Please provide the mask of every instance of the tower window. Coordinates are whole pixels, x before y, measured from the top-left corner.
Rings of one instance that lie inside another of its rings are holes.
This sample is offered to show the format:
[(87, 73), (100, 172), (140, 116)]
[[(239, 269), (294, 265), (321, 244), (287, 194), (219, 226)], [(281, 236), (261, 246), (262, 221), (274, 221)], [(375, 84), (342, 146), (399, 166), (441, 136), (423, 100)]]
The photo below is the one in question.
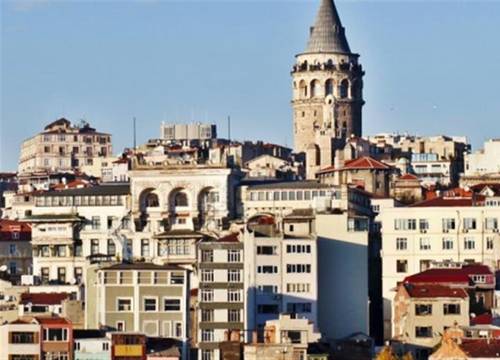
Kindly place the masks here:
[(305, 117), (305, 111), (302, 111), (302, 117)]
[(343, 79), (339, 87), (339, 92), (340, 98), (347, 98), (348, 96), (348, 88), (349, 84), (347, 79)]
[(333, 95), (333, 92), (334, 84), (332, 79), (328, 79), (325, 83), (325, 96), (329, 95)]

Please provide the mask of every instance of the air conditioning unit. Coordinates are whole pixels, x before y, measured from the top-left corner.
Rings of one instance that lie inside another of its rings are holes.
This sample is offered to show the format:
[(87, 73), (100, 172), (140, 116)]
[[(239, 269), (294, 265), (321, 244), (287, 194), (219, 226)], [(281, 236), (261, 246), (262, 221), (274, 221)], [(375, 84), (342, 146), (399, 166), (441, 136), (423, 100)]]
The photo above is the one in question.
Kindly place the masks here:
[(421, 229), (420, 232), (423, 233), (427, 233), (427, 230), (425, 229)]
[(498, 228), (494, 228), (493, 231), (493, 232), (498, 233), (499, 231), (499, 229)]
[(464, 234), (465, 233), (468, 233), (468, 229), (463, 229)]
[(443, 232), (445, 233), (449, 233), (449, 230), (448, 229), (444, 229)]

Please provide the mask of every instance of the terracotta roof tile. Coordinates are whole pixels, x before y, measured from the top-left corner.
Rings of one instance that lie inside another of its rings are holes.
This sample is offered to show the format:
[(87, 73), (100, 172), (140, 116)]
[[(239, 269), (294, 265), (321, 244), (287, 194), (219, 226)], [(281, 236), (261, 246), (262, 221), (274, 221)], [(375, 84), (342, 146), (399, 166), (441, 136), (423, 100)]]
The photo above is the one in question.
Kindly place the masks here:
[(452, 288), (452, 287), (434, 284), (420, 285), (409, 284), (405, 284), (405, 287), (410, 297), (415, 298), (437, 298), (441, 297), (454, 298), (467, 298), (468, 296), (467, 292), (462, 288)]
[(485, 359), (490, 358), (500, 358), (500, 339), (482, 339), (478, 340), (464, 340), (459, 346), (462, 351), (467, 354), (468, 358), (481, 358)]
[(62, 301), (70, 297), (70, 293), (22, 293), (20, 303), (23, 304), (27, 304), (29, 303), (37, 305), (56, 305), (61, 304)]

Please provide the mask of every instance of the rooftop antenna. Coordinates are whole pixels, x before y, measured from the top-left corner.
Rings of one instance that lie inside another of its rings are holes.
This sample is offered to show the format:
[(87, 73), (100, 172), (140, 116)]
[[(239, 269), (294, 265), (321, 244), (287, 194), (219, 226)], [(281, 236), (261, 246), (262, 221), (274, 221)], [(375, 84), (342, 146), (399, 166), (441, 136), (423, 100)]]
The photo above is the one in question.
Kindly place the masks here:
[(133, 120), (133, 145), (135, 151), (136, 148), (136, 118), (134, 115)]
[(227, 117), (228, 127), (228, 139), (230, 145), (231, 143), (231, 120), (230, 116)]

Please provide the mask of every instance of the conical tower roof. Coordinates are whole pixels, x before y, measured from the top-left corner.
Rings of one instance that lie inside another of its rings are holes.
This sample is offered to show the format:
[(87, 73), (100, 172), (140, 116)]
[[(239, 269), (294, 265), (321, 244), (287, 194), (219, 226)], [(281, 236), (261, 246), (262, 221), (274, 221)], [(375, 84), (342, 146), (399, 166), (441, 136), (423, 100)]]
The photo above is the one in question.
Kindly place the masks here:
[(340, 20), (338, 13), (334, 4), (333, 0), (321, 0), (321, 4), (313, 27), (311, 27), (310, 36), (305, 53), (337, 52), (342, 53), (350, 53), (351, 51), (345, 36), (345, 32)]

